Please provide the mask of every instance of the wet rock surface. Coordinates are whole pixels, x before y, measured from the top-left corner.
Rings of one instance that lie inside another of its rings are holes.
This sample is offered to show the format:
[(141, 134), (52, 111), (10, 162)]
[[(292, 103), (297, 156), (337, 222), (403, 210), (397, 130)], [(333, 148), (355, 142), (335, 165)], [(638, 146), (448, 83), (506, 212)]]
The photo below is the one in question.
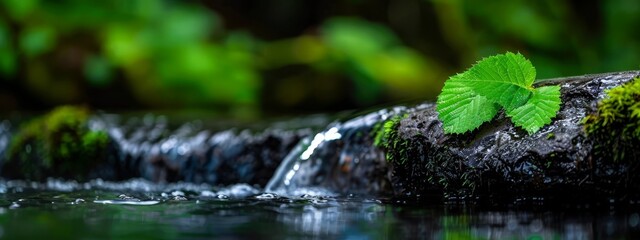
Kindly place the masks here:
[[(625, 72), (608, 74), (591, 75), (544, 81), (537, 85), (561, 85), (562, 106), (552, 123), (531, 136), (523, 130), (514, 126), (503, 113), (473, 132), (459, 135), (445, 135), (437, 116), (434, 105), (410, 114), (395, 126), (396, 133), (389, 141), (396, 143), (386, 149), (388, 157), (393, 159), (392, 181), (396, 196), (402, 197), (443, 200), (477, 199), (553, 199), (565, 201), (599, 198), (614, 198), (618, 199), (637, 198), (640, 187), (637, 171), (640, 166), (638, 159), (627, 159), (615, 162), (605, 153), (594, 151), (598, 143), (585, 134), (581, 121), (586, 115), (596, 111), (598, 101), (605, 97), (605, 90), (621, 85), (638, 76), (640, 72)], [(636, 148), (630, 156), (637, 156), (640, 148)]]
[(311, 134), (311, 129), (269, 129), (260, 131), (242, 130), (227, 130), (216, 132), (205, 130), (197, 123), (186, 123), (174, 130), (170, 130), (163, 119), (150, 117), (141, 125), (135, 122), (130, 124), (131, 128), (114, 126), (92, 126), (97, 129), (103, 127), (112, 138), (111, 153), (115, 153), (108, 164), (117, 168), (109, 167), (100, 169), (116, 169), (111, 173), (97, 174), (107, 176), (111, 174), (114, 179), (126, 179), (139, 176), (157, 182), (172, 182), (181, 181), (219, 185), (226, 185), (240, 183), (263, 186), (267, 183), (286, 154), (297, 144), (299, 140)]

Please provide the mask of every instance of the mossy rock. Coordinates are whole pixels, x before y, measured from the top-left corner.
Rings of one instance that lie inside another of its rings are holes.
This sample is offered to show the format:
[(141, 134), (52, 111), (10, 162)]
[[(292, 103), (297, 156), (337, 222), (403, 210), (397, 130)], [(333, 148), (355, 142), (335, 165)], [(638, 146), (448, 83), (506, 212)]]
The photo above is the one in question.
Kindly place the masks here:
[(13, 137), (7, 152), (7, 161), (2, 168), (3, 176), (11, 178), (24, 178), (34, 180), (42, 180), (48, 177), (57, 177), (81, 180), (85, 180), (91, 169), (103, 161), (109, 138), (105, 132), (88, 130), (87, 123), (89, 116), (89, 112), (85, 107), (63, 106), (55, 109), (45, 115), (24, 123)]
[(597, 111), (587, 116), (583, 120), (584, 128), (588, 135), (592, 139), (597, 143), (594, 148), (594, 153), (600, 158), (608, 156), (613, 158), (614, 161), (631, 160), (636, 160), (640, 159), (640, 155), (634, 150), (640, 147), (640, 78), (636, 78), (632, 81), (606, 91), (606, 98), (599, 102)]
[(387, 142), (383, 144), (387, 157), (391, 161), (393, 189), (397, 197), (418, 197), (431, 200), (485, 199), (489, 201), (523, 199), (569, 200), (608, 199), (640, 199), (640, 178), (636, 170), (640, 168), (640, 150), (637, 136), (638, 126), (638, 82), (639, 71), (581, 76), (543, 81), (538, 85), (561, 85), (562, 106), (552, 123), (533, 134), (529, 134), (511, 123), (504, 113), (474, 131), (463, 134), (445, 134), (434, 106), (415, 112), (388, 127)]

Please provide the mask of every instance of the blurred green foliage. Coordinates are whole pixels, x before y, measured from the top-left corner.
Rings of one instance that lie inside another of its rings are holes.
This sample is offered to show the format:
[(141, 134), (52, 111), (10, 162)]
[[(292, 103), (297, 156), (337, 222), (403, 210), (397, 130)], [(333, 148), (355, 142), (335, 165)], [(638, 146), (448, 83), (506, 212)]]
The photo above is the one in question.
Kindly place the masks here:
[(263, 48), (264, 64), (266, 68), (282, 67), (284, 65), (307, 65), (318, 72), (337, 74), (341, 73), (347, 75), (354, 85), (353, 94), (356, 100), (364, 105), (375, 103), (387, 93), (396, 98), (422, 98), (435, 94), (439, 89), (442, 79), (447, 74), (439, 64), (414, 50), (403, 45), (394, 33), (382, 25), (369, 22), (354, 18), (337, 17), (325, 22), (318, 35), (306, 35), (273, 43), (266, 43)]
[[(590, 1), (586, 2), (565, 0), (557, 1), (547, 0), (541, 1), (501, 0), (484, 3), (468, 0), (458, 0), (454, 1), (432, 1), (436, 7), (445, 36), (451, 36), (451, 42), (464, 41), (456, 49), (465, 55), (467, 61), (509, 50), (522, 52), (537, 66), (539, 79), (591, 73), (637, 69), (640, 58), (639, 40), (640, 33), (634, 29), (640, 29), (640, 2), (632, 0), (600, 1)], [(447, 16), (443, 15), (449, 12), (458, 12)]]
[[(96, 3), (75, 0), (59, 1), (38, 1), (7, 0), (3, 2), (7, 16), (2, 23), (10, 22), (18, 28), (14, 33), (0, 26), (0, 66), (5, 74), (13, 74), (19, 66), (15, 64), (16, 58), (24, 58), (22, 69), (26, 76), (20, 76), (29, 88), (55, 104), (72, 103), (87, 97), (82, 91), (85, 84), (91, 87), (108, 87), (121, 73), (126, 88), (133, 93), (134, 99), (148, 106), (164, 107), (181, 106), (212, 106), (255, 107), (261, 82), (253, 61), (252, 51), (254, 39), (250, 35), (236, 32), (222, 32), (220, 21), (215, 13), (199, 5), (169, 1), (135, 1), (115, 0)], [(66, 90), (49, 88), (61, 84), (68, 86)], [(17, 42), (10, 42), (14, 34)], [(12, 51), (17, 46), (18, 52)]]
[(640, 60), (640, 1), (622, 0), (598, 2), (501, 0), (486, 2), (455, 0), (342, 1), (331, 5), (309, 2), (281, 1), (276, 4), (254, 0), (200, 2), (167, 0), (108, 0), (97, 2), (78, 0), (5, 0), (0, 3), (0, 109), (51, 107), (62, 104), (87, 104), (99, 108), (175, 108), (192, 107), (223, 111), (242, 116), (255, 116), (263, 111), (330, 110), (369, 106), (390, 101), (412, 99), (435, 99), (446, 77), (484, 57), (508, 51), (521, 52), (537, 66), (539, 78), (636, 69)]

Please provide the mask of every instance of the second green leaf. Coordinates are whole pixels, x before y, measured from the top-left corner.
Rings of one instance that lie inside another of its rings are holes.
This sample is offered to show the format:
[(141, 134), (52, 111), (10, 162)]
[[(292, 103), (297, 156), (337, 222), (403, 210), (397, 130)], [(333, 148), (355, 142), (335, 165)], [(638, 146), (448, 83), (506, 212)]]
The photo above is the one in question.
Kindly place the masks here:
[(437, 110), (444, 129), (446, 133), (462, 133), (476, 129), (483, 123), (492, 119), (502, 106), (515, 125), (523, 128), (531, 134), (550, 122), (560, 108), (560, 88), (556, 86), (541, 87), (537, 89), (532, 86), (536, 75), (535, 69), (529, 60), (520, 54), (508, 53), (486, 58), (480, 61), (465, 72), (451, 77), (446, 81), (443, 89), (437, 100)]

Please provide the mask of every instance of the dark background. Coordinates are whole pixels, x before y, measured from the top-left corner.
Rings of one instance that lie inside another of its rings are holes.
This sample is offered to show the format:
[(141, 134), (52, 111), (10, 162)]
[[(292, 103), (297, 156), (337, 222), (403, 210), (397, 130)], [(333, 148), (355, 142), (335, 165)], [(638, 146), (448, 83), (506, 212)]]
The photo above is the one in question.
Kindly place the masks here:
[(121, 0), (88, 1), (82, 0), (2, 0), (0, 4), (0, 112), (46, 110), (58, 105), (73, 104), (111, 111), (130, 111), (197, 110), (223, 114), (227, 116), (251, 119), (267, 115), (289, 115), (366, 108), (377, 105), (416, 100), (434, 100), (447, 77), (466, 68), (483, 57), (510, 51), (523, 53), (536, 66), (539, 79), (582, 74), (640, 69), (640, 0), (586, 1), (550, 0), (535, 1), (411, 0), (377, 1), (351, 0), (334, 1), (254, 0), (191, 1)]

